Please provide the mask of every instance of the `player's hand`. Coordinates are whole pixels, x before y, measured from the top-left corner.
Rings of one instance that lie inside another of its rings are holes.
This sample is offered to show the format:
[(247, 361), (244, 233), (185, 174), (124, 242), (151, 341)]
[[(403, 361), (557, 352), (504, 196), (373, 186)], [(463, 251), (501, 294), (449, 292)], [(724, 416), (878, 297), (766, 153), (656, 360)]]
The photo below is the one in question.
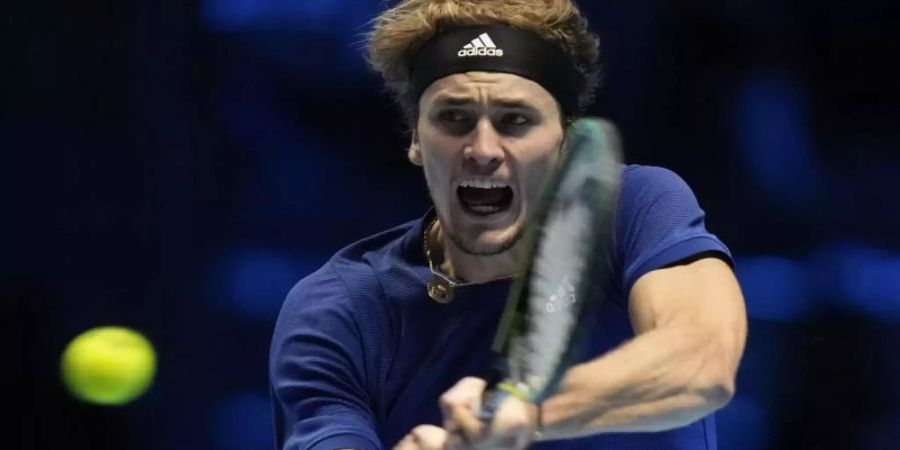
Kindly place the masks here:
[(433, 425), (420, 425), (416, 427), (401, 440), (392, 450), (443, 450), (446, 444), (448, 433), (443, 429)]
[(440, 397), (440, 404), (444, 418), (444, 430), (448, 433), (445, 450), (485, 450), (490, 449), (515, 450), (527, 448), (533, 439), (536, 413), (536, 407), (512, 396), (507, 397), (497, 410), (492, 423), (484, 424), (477, 418), (486, 385), (485, 380), (467, 376)]

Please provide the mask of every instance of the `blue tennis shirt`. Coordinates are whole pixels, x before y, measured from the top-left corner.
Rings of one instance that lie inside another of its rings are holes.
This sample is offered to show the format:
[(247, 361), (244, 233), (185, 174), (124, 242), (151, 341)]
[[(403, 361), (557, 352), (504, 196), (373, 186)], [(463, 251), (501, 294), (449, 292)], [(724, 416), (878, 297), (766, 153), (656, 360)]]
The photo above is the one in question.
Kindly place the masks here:
[[(453, 302), (443, 305), (429, 299), (425, 286), (432, 278), (423, 255), (423, 227), (435, 213), (429, 212), (427, 216), (354, 243), (337, 253), (317, 271), (304, 278), (288, 293), (275, 327), (270, 354), (270, 375), (277, 448), (295, 450), (390, 449), (417, 424), (442, 424), (437, 398), (465, 376), (482, 376), (491, 359), (490, 347), (510, 284), (507, 280), (458, 288)], [(622, 187), (616, 218), (612, 259), (616, 282), (594, 316), (596, 322), (582, 360), (592, 359), (634, 337), (628, 314), (628, 294), (635, 281), (648, 272), (704, 252), (717, 252), (730, 262), (729, 249), (705, 229), (704, 214), (689, 186), (672, 171), (656, 167), (631, 165), (623, 168)], [(715, 421), (712, 415), (683, 428), (657, 433), (611, 433), (576, 439), (536, 443), (533, 449), (687, 450), (716, 449)]]

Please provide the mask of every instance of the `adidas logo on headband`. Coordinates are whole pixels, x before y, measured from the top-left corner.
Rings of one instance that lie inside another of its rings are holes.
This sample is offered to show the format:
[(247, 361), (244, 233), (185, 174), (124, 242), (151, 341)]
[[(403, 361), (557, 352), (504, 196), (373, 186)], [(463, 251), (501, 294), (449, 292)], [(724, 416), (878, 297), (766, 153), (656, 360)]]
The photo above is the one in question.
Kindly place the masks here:
[(494, 56), (499, 57), (503, 56), (503, 50), (498, 48), (487, 33), (483, 33), (477, 37), (463, 47), (457, 54), (459, 57), (482, 56)]

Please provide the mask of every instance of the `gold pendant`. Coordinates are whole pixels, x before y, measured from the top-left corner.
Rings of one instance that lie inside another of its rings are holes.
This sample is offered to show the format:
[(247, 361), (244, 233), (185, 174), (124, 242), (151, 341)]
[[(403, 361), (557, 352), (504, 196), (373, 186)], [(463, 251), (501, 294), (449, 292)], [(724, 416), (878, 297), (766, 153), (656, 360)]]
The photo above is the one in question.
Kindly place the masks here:
[(430, 298), (439, 303), (445, 304), (451, 302), (454, 297), (454, 290), (452, 285), (441, 279), (436, 279), (428, 283), (427, 287), (427, 291)]

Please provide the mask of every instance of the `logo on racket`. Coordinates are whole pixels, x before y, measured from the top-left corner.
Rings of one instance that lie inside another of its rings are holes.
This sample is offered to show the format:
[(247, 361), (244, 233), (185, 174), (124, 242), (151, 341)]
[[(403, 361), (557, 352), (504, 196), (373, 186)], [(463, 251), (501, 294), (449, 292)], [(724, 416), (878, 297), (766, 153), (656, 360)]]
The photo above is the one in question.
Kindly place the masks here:
[(548, 299), (543, 309), (548, 313), (554, 313), (565, 309), (571, 306), (576, 302), (575, 287), (568, 276), (564, 276), (558, 285), (555, 291)]

